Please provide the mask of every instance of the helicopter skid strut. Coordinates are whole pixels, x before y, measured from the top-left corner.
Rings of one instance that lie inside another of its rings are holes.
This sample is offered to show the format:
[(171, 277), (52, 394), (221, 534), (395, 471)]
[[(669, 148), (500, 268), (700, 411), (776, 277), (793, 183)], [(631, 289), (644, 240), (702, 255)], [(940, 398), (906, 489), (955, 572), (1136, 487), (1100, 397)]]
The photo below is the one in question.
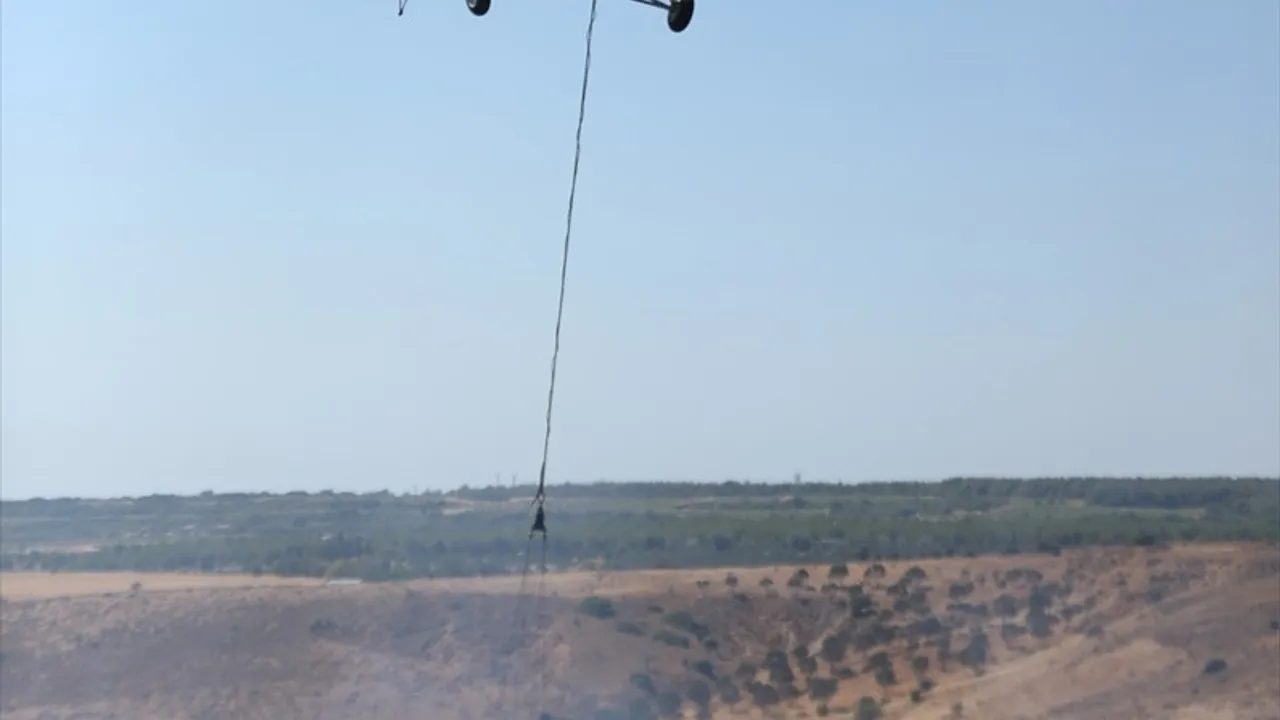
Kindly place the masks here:
[[(672, 32), (679, 33), (684, 31), (690, 24), (694, 13), (695, 0), (632, 0), (632, 2), (660, 9), (666, 10), (668, 27)], [(491, 5), (491, 0), (466, 0), (467, 9), (477, 17), (487, 14)], [(398, 14), (403, 15), (407, 0), (400, 0)]]

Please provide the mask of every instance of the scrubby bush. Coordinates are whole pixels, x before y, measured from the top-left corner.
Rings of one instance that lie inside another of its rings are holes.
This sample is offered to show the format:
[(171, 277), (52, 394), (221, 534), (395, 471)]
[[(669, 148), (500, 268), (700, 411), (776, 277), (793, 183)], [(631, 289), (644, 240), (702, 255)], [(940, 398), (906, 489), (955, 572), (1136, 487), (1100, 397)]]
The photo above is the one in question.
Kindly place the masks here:
[(766, 656), (762, 667), (769, 673), (770, 681), (775, 684), (791, 683), (795, 679), (786, 654), (780, 650), (771, 650)]
[(838, 685), (838, 681), (834, 678), (829, 678), (815, 677), (810, 680), (809, 687), (809, 694), (810, 698), (816, 701), (822, 701), (830, 698), (835, 695)]
[(652, 678), (648, 674), (640, 673), (635, 673), (630, 676), (630, 682), (635, 688), (648, 695), (657, 695), (657, 690)]
[(653, 639), (670, 646), (685, 649), (690, 648), (690, 643), (687, 637), (665, 629), (660, 629), (652, 635)]
[(1205, 663), (1203, 670), (1203, 674), (1215, 674), (1223, 672), (1227, 669), (1228, 666), (1225, 660), (1218, 658), (1214, 658)]
[(692, 702), (701, 709), (705, 711), (709, 706), (711, 698), (711, 690), (709, 685), (704, 681), (700, 679), (695, 679), (688, 684), (685, 695)]
[(851, 638), (846, 630), (841, 631), (828, 636), (822, 640), (819, 656), (825, 661), (832, 664), (842, 661), (844, 658)]
[(967, 646), (959, 653), (959, 658), (962, 663), (972, 668), (977, 669), (983, 667), (986, 663), (988, 658), (989, 640), (985, 632), (977, 631), (971, 637)]
[(747, 684), (747, 690), (755, 704), (763, 708), (775, 705), (781, 701), (781, 696), (773, 686), (766, 684), (753, 681)]
[(588, 596), (581, 601), (578, 608), (580, 613), (600, 619), (608, 619), (614, 617), (616, 613), (612, 603), (609, 599), (595, 596)]
[(686, 611), (675, 611), (664, 614), (663, 622), (674, 628), (681, 630), (690, 634), (702, 641), (710, 636), (710, 629), (706, 626), (696, 621), (691, 614)]

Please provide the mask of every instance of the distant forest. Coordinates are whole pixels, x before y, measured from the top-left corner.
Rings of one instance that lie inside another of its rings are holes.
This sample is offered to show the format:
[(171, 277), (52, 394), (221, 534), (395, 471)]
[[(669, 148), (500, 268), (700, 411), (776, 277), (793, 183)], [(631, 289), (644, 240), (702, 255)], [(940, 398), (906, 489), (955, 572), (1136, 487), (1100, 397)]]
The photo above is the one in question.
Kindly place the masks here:
[[(548, 488), (549, 562), (554, 568), (628, 569), (807, 563), (1001, 553), (1056, 553), (1069, 547), (1225, 540), (1280, 541), (1280, 478), (953, 478), (941, 482), (787, 483), (606, 482), (558, 485)], [(420, 577), (493, 575), (520, 571), (530, 520), (531, 486), (469, 488), (417, 494), (319, 492), (162, 495), (116, 499), (38, 499), (0, 503), (0, 569), (61, 571), (100, 570), (243, 572), (388, 580)]]

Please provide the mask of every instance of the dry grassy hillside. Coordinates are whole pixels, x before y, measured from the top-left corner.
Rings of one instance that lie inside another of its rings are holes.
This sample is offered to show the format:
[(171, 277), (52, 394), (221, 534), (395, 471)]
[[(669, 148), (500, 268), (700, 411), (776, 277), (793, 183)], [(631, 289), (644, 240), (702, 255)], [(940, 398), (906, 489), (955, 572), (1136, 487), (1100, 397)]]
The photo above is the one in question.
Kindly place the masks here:
[(534, 718), (541, 704), (555, 718), (743, 717), (1028, 718), (1236, 719), (1280, 717), (1280, 550), (1261, 545), (1202, 545), (1163, 549), (1095, 549), (1061, 554), (848, 565), (848, 577), (829, 577), (829, 567), (783, 568), (550, 576), (542, 600), (516, 597), (517, 579), (440, 581), (341, 587), (257, 587), (168, 590), (144, 577), (141, 590), (73, 597), (38, 598), (6, 593), (0, 618), (0, 706), (6, 718), (516, 718)]

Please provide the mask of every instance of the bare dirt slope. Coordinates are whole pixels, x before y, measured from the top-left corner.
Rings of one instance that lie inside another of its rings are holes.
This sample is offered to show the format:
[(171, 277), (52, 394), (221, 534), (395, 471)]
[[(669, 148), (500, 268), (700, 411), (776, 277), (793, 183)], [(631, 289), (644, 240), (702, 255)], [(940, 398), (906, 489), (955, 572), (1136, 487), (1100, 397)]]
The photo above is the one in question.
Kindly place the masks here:
[(1280, 550), (1256, 545), (1200, 545), (1165, 549), (1100, 549), (1047, 555), (848, 565), (848, 577), (830, 577), (826, 566), (809, 566), (807, 578), (788, 568), (550, 576), (542, 595), (518, 596), (518, 578), (336, 587), (256, 587), (159, 590), (144, 577), (141, 590), (73, 597), (5, 597), (0, 614), (0, 709), (6, 718), (470, 718), (532, 718), (543, 707), (554, 718), (759, 717), (857, 717), (859, 709), (889, 718), (1039, 718), (1233, 720), (1280, 717)]

